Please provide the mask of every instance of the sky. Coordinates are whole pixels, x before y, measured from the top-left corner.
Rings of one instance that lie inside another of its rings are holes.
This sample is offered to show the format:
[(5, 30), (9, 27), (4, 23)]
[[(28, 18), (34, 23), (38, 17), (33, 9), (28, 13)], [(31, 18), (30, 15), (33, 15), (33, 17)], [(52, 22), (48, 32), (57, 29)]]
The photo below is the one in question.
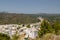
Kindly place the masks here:
[(4, 12), (2, 11), (6, 12), (17, 13), (60, 13), (60, 0), (0, 0), (0, 12)]

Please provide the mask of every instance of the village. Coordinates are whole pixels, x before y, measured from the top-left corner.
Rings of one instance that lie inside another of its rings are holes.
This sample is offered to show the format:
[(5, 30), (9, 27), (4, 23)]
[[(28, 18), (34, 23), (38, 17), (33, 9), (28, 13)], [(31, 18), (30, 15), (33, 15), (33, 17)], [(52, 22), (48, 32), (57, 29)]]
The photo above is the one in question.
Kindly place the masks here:
[(43, 20), (43, 18), (39, 17), (37, 18), (41, 21), (37, 23), (25, 24), (19, 24), (21, 25), (16, 24), (12, 24), (0, 25), (0, 33), (8, 34), (12, 39), (12, 35), (16, 34), (17, 32), (17, 35), (24, 35), (24, 38), (27, 38), (28, 37), (33, 39), (37, 37), (38, 37), (38, 30), (40, 30), (41, 24)]

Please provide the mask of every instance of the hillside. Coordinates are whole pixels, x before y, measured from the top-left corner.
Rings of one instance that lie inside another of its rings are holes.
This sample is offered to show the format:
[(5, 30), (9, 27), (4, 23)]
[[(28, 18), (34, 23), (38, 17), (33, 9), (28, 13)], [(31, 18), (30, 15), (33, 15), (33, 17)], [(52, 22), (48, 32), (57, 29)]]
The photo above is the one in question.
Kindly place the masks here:
[(44, 13), (34, 14), (21, 14), (23, 13), (19, 14), (15, 13), (10, 13), (0, 12), (0, 24), (20, 24), (24, 23), (22, 24), (29, 23), (33, 23), (38, 22), (40, 21), (36, 18), (40, 16), (50, 21), (51, 22), (57, 21), (56, 20), (60, 22), (59, 19), (60, 21), (60, 14), (48, 14)]
[(25, 14), (17, 14), (13, 13), (15, 14), (11, 13), (0, 13), (0, 24), (20, 24), (24, 23), (22, 24), (29, 23), (34, 23), (40, 21), (38, 19), (33, 16)]

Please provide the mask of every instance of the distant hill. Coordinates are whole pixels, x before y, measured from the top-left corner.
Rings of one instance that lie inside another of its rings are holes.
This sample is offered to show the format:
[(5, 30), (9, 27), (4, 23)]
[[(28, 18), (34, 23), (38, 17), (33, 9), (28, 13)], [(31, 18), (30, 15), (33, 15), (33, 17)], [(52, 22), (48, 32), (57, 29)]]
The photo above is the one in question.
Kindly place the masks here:
[(48, 14), (44, 13), (36, 14), (23, 14), (11, 13), (0, 12), (0, 24), (20, 24), (24, 23), (22, 24), (29, 23), (33, 23), (38, 22), (40, 21), (36, 18), (40, 16), (52, 22), (55, 22), (53, 21), (58, 20), (59, 22), (60, 18), (60, 14)]
[(44, 18), (53, 23), (53, 22), (57, 21), (60, 22), (60, 12), (58, 15), (57, 13), (55, 14), (51, 13), (53, 14), (42, 13), (38, 13), (40, 14), (29, 14), (32, 16), (37, 17), (35, 18), (39, 17), (39, 16)]
[(22, 24), (28, 23), (32, 23), (39, 22), (39, 20), (33, 16), (26, 14), (22, 14), (10, 13), (0, 13), (0, 24), (20, 24), (24, 23)]

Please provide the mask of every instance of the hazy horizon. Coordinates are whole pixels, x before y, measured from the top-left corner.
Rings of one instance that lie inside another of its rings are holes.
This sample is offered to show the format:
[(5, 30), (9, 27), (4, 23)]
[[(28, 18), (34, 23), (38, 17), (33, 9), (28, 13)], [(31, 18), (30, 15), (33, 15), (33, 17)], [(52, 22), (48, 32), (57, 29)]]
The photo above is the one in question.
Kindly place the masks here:
[(0, 0), (0, 12), (4, 12), (17, 13), (25, 13), (29, 14), (32, 13), (30, 14), (39, 13), (49, 13), (47, 14), (54, 13), (52, 14), (57, 13), (59, 13), (60, 15), (60, 0)]

